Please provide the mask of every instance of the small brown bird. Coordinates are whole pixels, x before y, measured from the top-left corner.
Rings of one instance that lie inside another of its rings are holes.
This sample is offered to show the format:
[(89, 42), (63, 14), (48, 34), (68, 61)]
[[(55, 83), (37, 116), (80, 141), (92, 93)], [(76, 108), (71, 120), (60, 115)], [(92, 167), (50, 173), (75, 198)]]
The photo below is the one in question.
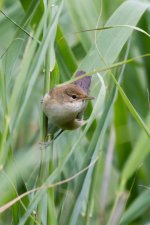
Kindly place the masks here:
[[(66, 84), (66, 85), (60, 87), (56, 87), (47, 93), (45, 95), (42, 101), (42, 104), (43, 110), (45, 114), (48, 118), (49, 124), (49, 131), (50, 133), (54, 133), (61, 129), (62, 130), (72, 130), (77, 128), (83, 125), (84, 124), (84, 120), (82, 120), (82, 117), (87, 105), (87, 100), (90, 100), (95, 98), (88, 95), (88, 94), (91, 82), (91, 77), (84, 77), (70, 84)], [(80, 76), (86, 73), (82, 71), (76, 72), (76, 76)]]

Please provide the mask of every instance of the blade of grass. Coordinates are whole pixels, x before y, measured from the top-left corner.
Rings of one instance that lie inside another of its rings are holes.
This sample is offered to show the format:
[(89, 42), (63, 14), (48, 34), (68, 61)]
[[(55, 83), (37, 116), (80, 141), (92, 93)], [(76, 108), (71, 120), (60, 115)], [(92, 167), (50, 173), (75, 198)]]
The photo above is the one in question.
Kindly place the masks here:
[[(135, 144), (134, 148), (130, 157), (127, 161), (123, 169), (122, 176), (122, 182), (125, 181), (127, 181), (131, 176), (138, 168), (138, 167), (143, 161), (148, 154), (149, 154), (150, 150), (150, 144), (149, 139), (143, 131), (144, 130), (142, 130), (140, 135), (138, 139)], [(150, 115), (149, 114), (146, 121), (146, 125), (147, 124), (149, 128), (150, 126)]]
[(142, 192), (142, 193), (132, 204), (125, 212), (123, 215), (119, 224), (122, 225), (130, 224), (133, 220), (135, 220), (141, 215), (149, 208), (150, 204), (150, 190), (146, 190)]
[(29, 35), (31, 34), (19, 25), (13, 20), (8, 16), (7, 17), (6, 13), (4, 13), (1, 9), (0, 11), (8, 20), (9, 20), (14, 24), (21, 30), (25, 33), (32, 39), (36, 41), (36, 42), (40, 44), (39, 40), (38, 40), (31, 35)]

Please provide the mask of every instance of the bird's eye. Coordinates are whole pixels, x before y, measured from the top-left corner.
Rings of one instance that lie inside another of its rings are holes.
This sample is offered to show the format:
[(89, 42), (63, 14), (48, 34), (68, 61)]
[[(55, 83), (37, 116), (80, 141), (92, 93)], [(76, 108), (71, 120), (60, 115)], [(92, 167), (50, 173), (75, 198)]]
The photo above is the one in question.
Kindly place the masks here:
[(77, 97), (74, 93), (72, 96), (73, 99), (76, 99)]

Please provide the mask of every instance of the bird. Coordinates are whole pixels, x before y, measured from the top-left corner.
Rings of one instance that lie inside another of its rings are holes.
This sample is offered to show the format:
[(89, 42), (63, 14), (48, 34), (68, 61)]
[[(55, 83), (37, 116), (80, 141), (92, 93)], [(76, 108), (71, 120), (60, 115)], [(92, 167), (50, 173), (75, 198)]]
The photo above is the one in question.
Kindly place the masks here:
[[(42, 107), (43, 111), (47, 117), (48, 119), (48, 131), (50, 134), (54, 134), (59, 131), (59, 135), (56, 136), (55, 139), (65, 130), (73, 130), (78, 128), (84, 125), (85, 121), (83, 120), (83, 116), (86, 108), (88, 100), (91, 100), (95, 98), (91, 96), (89, 96), (89, 91), (91, 83), (91, 78), (90, 76), (86, 76), (82, 78), (73, 82), (74, 83), (65, 84), (61, 86), (57, 86), (55, 87), (47, 93), (45, 94), (42, 100)], [(86, 73), (83, 71), (79, 71), (75, 74), (75, 78), (83, 75)]]

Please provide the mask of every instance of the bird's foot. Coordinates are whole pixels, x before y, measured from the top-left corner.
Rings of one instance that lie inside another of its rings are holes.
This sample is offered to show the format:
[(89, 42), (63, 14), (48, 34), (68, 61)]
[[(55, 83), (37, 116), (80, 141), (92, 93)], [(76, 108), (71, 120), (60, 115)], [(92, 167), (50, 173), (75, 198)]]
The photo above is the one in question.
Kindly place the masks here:
[[(57, 139), (64, 130), (62, 128), (62, 131), (61, 129), (59, 133), (58, 131), (58, 134), (50, 140), (49, 141), (41, 142), (40, 143), (41, 146), (45, 148), (46, 148), (51, 144), (52, 144), (53, 141)], [(52, 136), (53, 135), (49, 134), (48, 133), (47, 138), (52, 137)]]
[(39, 142), (40, 146), (46, 148), (51, 145), (49, 144), (52, 144), (53, 140), (49, 140), (51, 141), (44, 141), (46, 142), (42, 141), (44, 142)]

